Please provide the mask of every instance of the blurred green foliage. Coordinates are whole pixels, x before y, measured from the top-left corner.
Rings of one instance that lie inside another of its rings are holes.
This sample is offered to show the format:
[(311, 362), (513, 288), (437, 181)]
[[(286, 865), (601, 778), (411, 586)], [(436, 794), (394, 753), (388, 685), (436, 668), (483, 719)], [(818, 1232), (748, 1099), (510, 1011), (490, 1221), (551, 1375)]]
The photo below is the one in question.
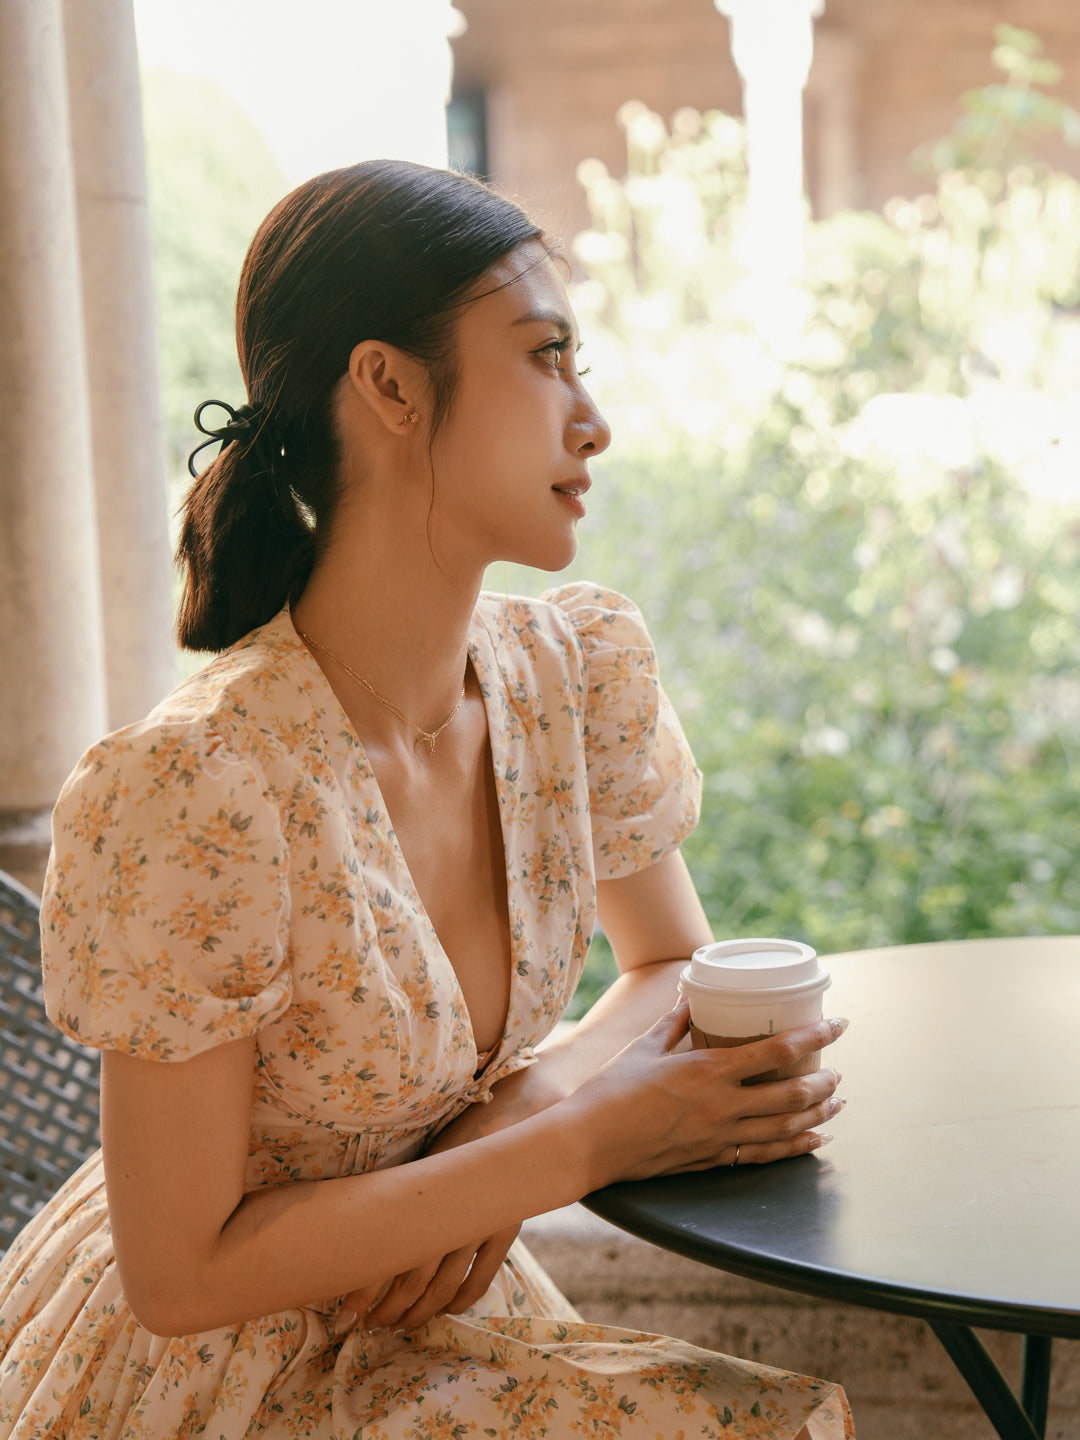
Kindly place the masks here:
[(236, 291), (242, 260), (257, 225), (288, 187), (261, 131), (212, 80), (156, 69), (143, 74), (142, 86), (168, 469), (176, 501), (187, 480), (186, 457), (199, 439), (191, 420), (196, 404), (213, 396), (239, 406), (245, 398), (237, 362), (233, 322)]
[[(621, 112), (628, 137), (628, 175), (618, 180), (593, 160), (580, 167), (594, 225), (574, 246), (588, 277), (576, 290), (597, 397), (614, 425), (616, 444), (598, 463), (574, 574), (623, 588), (641, 604), (661, 654), (663, 674), (705, 776), (704, 820), (684, 848), (716, 934), (788, 934), (828, 951), (950, 938), (1080, 931), (1077, 815), (1080, 811), (1080, 436), (1068, 430), (1080, 344), (1074, 309), (1080, 277), (1080, 184), (1034, 163), (944, 169), (924, 197), (808, 225), (806, 281), (790, 298), (799, 320), (778, 350), (757, 334), (738, 238), (746, 182), (742, 127), (728, 116), (679, 112), (670, 128), (640, 105)], [(578, 1014), (615, 974), (609, 949), (600, 941), (576, 1002)], [(1036, 53), (1019, 32), (999, 33), (998, 60)], [(551, 581), (513, 573), (510, 585), (538, 591)], [(1026, 128), (1018, 123), (1007, 153), (1014, 159)]]
[(938, 173), (956, 168), (1005, 168), (1030, 159), (1032, 140), (1040, 135), (1059, 134), (1071, 145), (1080, 145), (1080, 113), (1057, 97), (1046, 93), (1045, 87), (1057, 85), (1063, 76), (1059, 65), (1043, 57), (1041, 40), (1033, 33), (1004, 23), (994, 28), (996, 44), (991, 58), (1004, 77), (1002, 81), (967, 92), (961, 99), (962, 114), (951, 135), (916, 152), (916, 166)]

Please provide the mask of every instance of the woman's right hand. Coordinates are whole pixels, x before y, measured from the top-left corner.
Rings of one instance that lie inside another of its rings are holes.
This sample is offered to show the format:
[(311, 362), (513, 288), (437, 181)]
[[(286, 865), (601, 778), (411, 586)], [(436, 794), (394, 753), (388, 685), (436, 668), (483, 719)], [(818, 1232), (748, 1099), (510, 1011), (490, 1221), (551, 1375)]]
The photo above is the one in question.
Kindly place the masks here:
[(674, 1050), (688, 1032), (689, 1008), (684, 998), (640, 1037), (622, 1050), (577, 1090), (569, 1103), (587, 1106), (584, 1122), (595, 1145), (598, 1188), (609, 1183), (733, 1164), (760, 1164), (811, 1152), (826, 1142), (814, 1129), (837, 1114), (845, 1102), (834, 1095), (840, 1074), (830, 1067), (794, 1078), (746, 1086), (741, 1082), (765, 1071), (792, 1069), (801, 1059), (835, 1041), (848, 1026), (845, 1020), (827, 1020), (731, 1049)]

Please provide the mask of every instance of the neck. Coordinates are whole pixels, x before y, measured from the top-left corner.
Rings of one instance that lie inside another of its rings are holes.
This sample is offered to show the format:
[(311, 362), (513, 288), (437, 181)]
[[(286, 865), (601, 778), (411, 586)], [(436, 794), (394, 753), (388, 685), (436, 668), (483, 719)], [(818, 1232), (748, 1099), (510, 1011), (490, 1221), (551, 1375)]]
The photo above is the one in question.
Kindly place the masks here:
[[(442, 574), (429, 554), (425, 565), (416, 549), (394, 556), (378, 545), (349, 550), (333, 545), (317, 567), (292, 613), (294, 624), (363, 677), (385, 701), (389, 701), (421, 729), (431, 732), (441, 725), (460, 698), (466, 671), (468, 632), (480, 587), (479, 574), (466, 584)], [(375, 732), (400, 744), (403, 727), (399, 718), (369, 695), (363, 705)], [(337, 689), (350, 680), (322, 651), (315, 653)]]

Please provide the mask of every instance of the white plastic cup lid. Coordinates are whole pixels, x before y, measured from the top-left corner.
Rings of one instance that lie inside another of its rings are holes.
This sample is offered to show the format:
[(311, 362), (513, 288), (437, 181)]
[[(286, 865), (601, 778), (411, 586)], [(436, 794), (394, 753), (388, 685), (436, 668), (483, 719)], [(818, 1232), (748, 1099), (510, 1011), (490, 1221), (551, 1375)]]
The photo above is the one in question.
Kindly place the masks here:
[(814, 948), (801, 942), (770, 938), (747, 938), (712, 943), (695, 950), (688, 968), (690, 979), (700, 985), (727, 990), (772, 990), (807, 984), (827, 977), (827, 971), (819, 962)]

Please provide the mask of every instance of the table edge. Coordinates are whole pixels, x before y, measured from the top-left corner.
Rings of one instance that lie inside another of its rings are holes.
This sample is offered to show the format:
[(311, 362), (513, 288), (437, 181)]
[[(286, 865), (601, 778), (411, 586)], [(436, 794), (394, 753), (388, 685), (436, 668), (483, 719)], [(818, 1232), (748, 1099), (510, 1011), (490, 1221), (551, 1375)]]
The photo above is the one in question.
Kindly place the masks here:
[(1080, 1311), (1042, 1309), (1011, 1302), (989, 1300), (978, 1303), (970, 1297), (950, 1295), (762, 1255), (724, 1242), (709, 1241), (708, 1247), (694, 1244), (694, 1238), (643, 1216), (631, 1226), (619, 1217), (619, 1185), (583, 1197), (581, 1203), (586, 1209), (633, 1236), (703, 1264), (751, 1280), (823, 1300), (907, 1315), (922, 1319), (1025, 1334), (1037, 1334), (1066, 1339), (1080, 1339)]

